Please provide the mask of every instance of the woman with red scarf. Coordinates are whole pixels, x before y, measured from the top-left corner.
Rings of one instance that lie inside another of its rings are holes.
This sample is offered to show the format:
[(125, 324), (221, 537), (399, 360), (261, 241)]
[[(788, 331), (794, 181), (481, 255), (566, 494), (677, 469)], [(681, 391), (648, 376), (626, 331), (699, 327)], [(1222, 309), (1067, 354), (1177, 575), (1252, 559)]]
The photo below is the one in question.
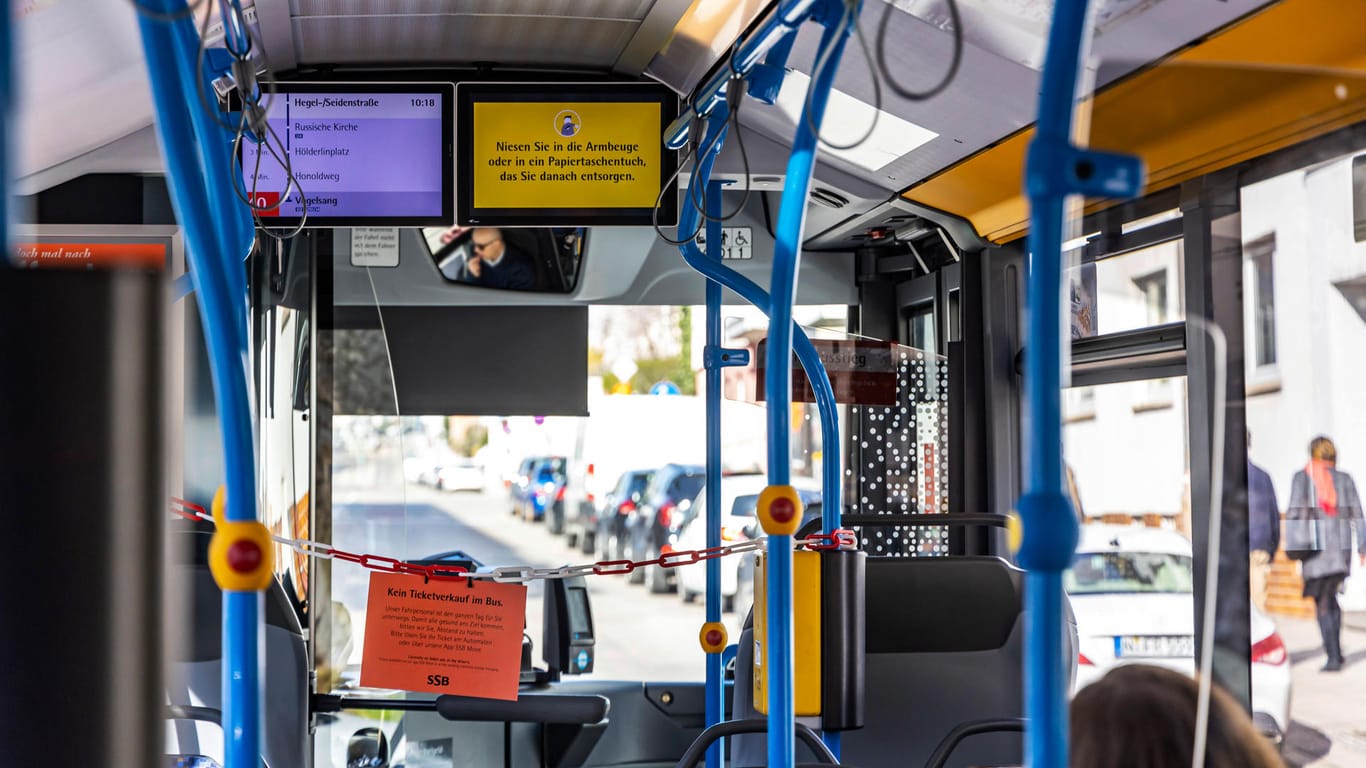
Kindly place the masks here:
[(1289, 507), (1296, 509), (1318, 508), (1319, 513), (1318, 554), (1302, 562), (1303, 596), (1314, 598), (1317, 617), (1327, 658), (1323, 671), (1339, 671), (1344, 663), (1340, 642), (1341, 626), (1341, 610), (1338, 603), (1338, 591), (1349, 572), (1354, 530), (1361, 562), (1366, 565), (1366, 521), (1354, 482), (1348, 474), (1336, 470), (1336, 448), (1329, 438), (1321, 436), (1310, 441), (1310, 462), (1293, 477)]

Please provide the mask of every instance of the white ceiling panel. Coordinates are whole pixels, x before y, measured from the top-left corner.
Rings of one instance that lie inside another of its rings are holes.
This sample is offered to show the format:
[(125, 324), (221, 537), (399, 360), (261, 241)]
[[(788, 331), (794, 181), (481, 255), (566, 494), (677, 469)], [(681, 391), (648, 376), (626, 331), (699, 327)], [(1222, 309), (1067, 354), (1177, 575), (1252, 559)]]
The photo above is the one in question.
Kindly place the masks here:
[(653, 0), (292, 0), (291, 15), (296, 17), (317, 16), (395, 16), (421, 14), (476, 14), (506, 16), (550, 16), (632, 20), (640, 21), (653, 4)]
[[(935, 98), (920, 102), (906, 101), (882, 87), (880, 107), (890, 114), (934, 132), (938, 136), (872, 173), (824, 152), (821, 160), (890, 190), (904, 189), (1034, 122), (1040, 76), (1036, 68), (1052, 6), (1051, 0), (963, 0), (961, 10), (966, 43), (960, 68), (953, 83)], [(1174, 0), (1104, 0), (1094, 17), (1098, 30), (1092, 47), (1091, 66), (1099, 70), (1100, 86), (1266, 4), (1267, 0), (1231, 0), (1203, 3)], [(946, 72), (952, 51), (952, 27), (944, 0), (896, 0), (886, 35), (886, 60), (896, 79), (908, 88), (925, 89), (937, 83)], [(836, 79), (837, 88), (870, 106), (878, 105), (867, 61), (857, 40), (849, 40)], [(794, 124), (779, 108), (746, 104), (741, 120), (780, 141), (790, 141)], [(800, 33), (788, 66), (809, 74), (819, 46), (819, 30), (808, 24)], [(866, 2), (859, 22), (870, 49), (874, 49), (884, 3)]]
[(624, 51), (654, 3), (648, 0), (395, 0), (292, 0), (291, 9), (298, 60), (305, 64), (464, 64), (487, 61), (510, 66), (542, 66), (609, 70)]
[(126, 3), (111, 3), (104, 0), (29, 0), (15, 5), (17, 105), (16, 176), (25, 177), (102, 148), (150, 124), (153, 112), (139, 34), (132, 7)]
[(634, 33), (639, 23), (628, 20), (605, 20), (562, 17), (471, 16), (463, 14), (362, 17), (299, 17), (294, 20), (300, 62), (317, 64), (376, 63), (414, 64), (435, 63), (464, 64), (487, 61), (504, 65), (610, 69)]

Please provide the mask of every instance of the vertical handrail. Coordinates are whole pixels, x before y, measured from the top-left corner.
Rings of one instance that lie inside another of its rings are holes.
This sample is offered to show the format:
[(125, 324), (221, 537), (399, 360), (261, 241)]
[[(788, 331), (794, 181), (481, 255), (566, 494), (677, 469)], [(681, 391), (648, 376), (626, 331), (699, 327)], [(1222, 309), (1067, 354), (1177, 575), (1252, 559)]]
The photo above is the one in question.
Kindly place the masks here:
[[(820, 419), (822, 440), (827, 456), (823, 464), (823, 526), (828, 533), (841, 525), (841, 485), (837, 404), (827, 372), (816, 350), (802, 328), (793, 323), (794, 352), (812, 384)], [(727, 266), (718, 258), (707, 256), (693, 240), (681, 245), (682, 256), (690, 267), (708, 278), (708, 297), (715, 291), (717, 306), (717, 342), (708, 336), (708, 350), (719, 349), (720, 287), (728, 288), (770, 317), (773, 310), (769, 294), (751, 280)], [(715, 199), (719, 207), (719, 187), (713, 190), (710, 183), (711, 172), (726, 137), (729, 106), (723, 102), (717, 107), (702, 145), (712, 150), (698, 160), (691, 183), (707, 185), (709, 201)], [(697, 228), (699, 215), (695, 206), (689, 203), (680, 214), (679, 232), (693, 232)], [(707, 500), (709, 510), (719, 504), (719, 474), (712, 471), (709, 464)], [(717, 477), (716, 500), (711, 496), (710, 483)], [(837, 734), (825, 734), (828, 745), (832, 740), (838, 745)], [(719, 236), (709, 230), (710, 243), (719, 243)], [(719, 430), (716, 434), (719, 455)], [(709, 216), (715, 216), (709, 207)]]
[[(721, 523), (722, 515), (720, 493), (721, 463), (721, 423), (722, 371), (721, 362), (713, 352), (721, 347), (721, 285), (709, 279), (705, 287), (706, 323), (706, 446), (705, 500), (706, 504), (706, 547), (712, 549), (721, 546)], [(709, 728), (724, 719), (724, 700), (722, 658), (720, 653), (707, 653), (706, 658), (706, 684), (705, 725)], [(706, 230), (708, 258), (717, 263), (721, 261), (722, 228), (721, 223), (721, 182), (707, 179), (693, 182), (706, 184)], [(705, 621), (709, 624), (721, 622), (721, 562), (718, 557), (706, 560)], [(706, 768), (722, 768), (723, 740), (718, 739), (706, 752)], [(719, 146), (722, 136), (714, 136)]]
[[(829, 534), (841, 526), (842, 500), (841, 456), (839, 451), (838, 406), (828, 374), (818, 352), (803, 329), (793, 323), (793, 351), (812, 385), (817, 408), (823, 448), (822, 492), (823, 496), (823, 530)], [(771, 301), (768, 293), (744, 275), (723, 264), (710, 262), (695, 243), (690, 242), (681, 247), (681, 252), (688, 265), (709, 279), (732, 291), (771, 318)], [(709, 160), (699, 165), (695, 177), (703, 179), (710, 177), (711, 164)], [(679, 231), (691, 231), (686, 209), (680, 217)]]
[(1035, 138), (1028, 151), (1025, 184), (1031, 207), (1026, 313), (1025, 398), (1025, 489), (1018, 506), (1023, 532), (1018, 561), (1026, 569), (1025, 654), (1024, 684), (1026, 717), (1025, 762), (1031, 768), (1064, 768), (1068, 765), (1067, 670), (1063, 639), (1064, 622), (1062, 573), (1070, 564), (1078, 538), (1078, 523), (1064, 484), (1062, 452), (1061, 391), (1063, 357), (1062, 270), (1062, 233), (1065, 201), (1068, 195), (1133, 196), (1142, 188), (1142, 167), (1135, 158), (1080, 149), (1070, 142), (1081, 61), (1090, 27), (1087, 0), (1056, 0), (1044, 66)]
[[(788, 486), (790, 481), (790, 420), (791, 386), (790, 365), (793, 352), (792, 315), (808, 197), (814, 169), (819, 130), (842, 52), (857, 11), (847, 25), (849, 10), (843, 2), (825, 5), (820, 48), (827, 62), (812, 78), (802, 116), (798, 122), (787, 169), (775, 231), (775, 248), (770, 286), (772, 311), (767, 351), (767, 376), (765, 382), (768, 405), (768, 480), (770, 486)], [(795, 763), (795, 725), (793, 647), (793, 560), (791, 535), (769, 533), (767, 552), (767, 604), (768, 758), (770, 767), (791, 768)]]
[[(236, 242), (245, 230), (215, 220), (244, 214), (223, 185), (222, 131), (205, 129), (207, 119), (197, 102), (189, 62), (197, 49), (189, 45), (197, 37), (183, 0), (142, 0), (160, 14), (182, 17), (170, 23), (140, 13), (139, 24), (157, 118), (157, 130), (168, 171), (168, 183), (177, 217), (186, 234), (187, 252), (210, 357), (212, 380), (222, 428), (226, 474), (225, 520), (236, 522), (256, 521), (253, 426), (247, 376), (246, 308), (242, 275), (234, 275), (251, 243)], [(263, 592), (223, 590), (223, 702), (227, 768), (256, 768), (260, 761), (262, 632)]]

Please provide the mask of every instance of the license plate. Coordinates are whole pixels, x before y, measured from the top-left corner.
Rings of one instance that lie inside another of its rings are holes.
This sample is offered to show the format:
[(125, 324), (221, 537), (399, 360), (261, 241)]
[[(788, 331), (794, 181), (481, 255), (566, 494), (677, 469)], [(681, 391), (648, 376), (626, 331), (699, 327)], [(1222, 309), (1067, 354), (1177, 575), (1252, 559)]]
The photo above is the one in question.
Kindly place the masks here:
[(1116, 657), (1143, 657), (1156, 658), (1193, 657), (1194, 653), (1193, 636), (1124, 636), (1116, 638)]

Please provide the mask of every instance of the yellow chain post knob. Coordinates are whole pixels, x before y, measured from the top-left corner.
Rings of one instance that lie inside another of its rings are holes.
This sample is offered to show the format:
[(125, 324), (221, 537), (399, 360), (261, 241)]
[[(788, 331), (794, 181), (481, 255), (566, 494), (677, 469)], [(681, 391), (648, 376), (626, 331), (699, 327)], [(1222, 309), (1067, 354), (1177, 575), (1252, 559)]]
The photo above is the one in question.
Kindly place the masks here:
[(767, 486), (760, 494), (757, 504), (757, 513), (764, 531), (769, 535), (793, 535), (798, 531), (802, 517), (802, 504), (797, 490), (791, 486), (775, 486)]
[(226, 490), (225, 485), (220, 485), (217, 489), (211, 503), (211, 514), (216, 525), (221, 525), (226, 522), (226, 515), (225, 511), (226, 501)]
[(727, 630), (721, 622), (708, 622), (703, 625), (699, 633), (699, 641), (705, 653), (710, 654), (717, 654), (722, 652), (728, 644)]
[(1021, 519), (1018, 514), (1012, 511), (1007, 518), (1007, 527), (1008, 545), (1012, 553), (1017, 553), (1021, 546), (1023, 538), (1023, 524)]
[(258, 521), (227, 521), (225, 513), (225, 490), (221, 485), (213, 498), (212, 509), (216, 527), (209, 546), (209, 564), (216, 583), (223, 591), (261, 591), (268, 587), (274, 571), (274, 547), (268, 529)]

